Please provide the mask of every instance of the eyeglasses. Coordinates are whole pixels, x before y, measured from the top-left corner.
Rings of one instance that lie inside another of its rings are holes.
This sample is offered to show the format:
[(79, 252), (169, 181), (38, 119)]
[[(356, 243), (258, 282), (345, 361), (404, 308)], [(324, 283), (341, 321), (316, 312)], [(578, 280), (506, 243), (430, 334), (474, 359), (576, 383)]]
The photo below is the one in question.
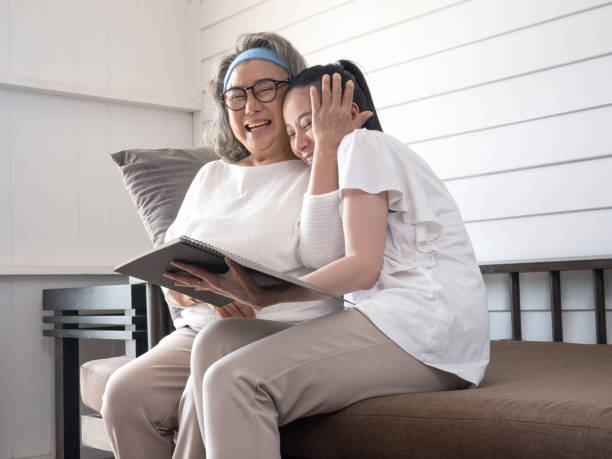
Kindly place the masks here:
[(279, 84), (289, 83), (289, 80), (260, 79), (251, 86), (243, 88), (239, 87), (233, 87), (226, 90), (221, 97), (226, 106), (233, 111), (237, 111), (241, 110), (245, 107), (247, 98), (247, 90), (251, 90), (254, 96), (258, 101), (266, 103), (274, 100), (277, 94)]

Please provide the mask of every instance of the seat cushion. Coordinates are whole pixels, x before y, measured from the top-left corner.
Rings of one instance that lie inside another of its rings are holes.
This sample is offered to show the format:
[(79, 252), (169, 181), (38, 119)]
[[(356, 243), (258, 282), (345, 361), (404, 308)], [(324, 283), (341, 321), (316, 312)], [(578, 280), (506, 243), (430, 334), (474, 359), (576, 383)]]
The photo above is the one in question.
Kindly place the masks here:
[(132, 358), (127, 356), (116, 357), (94, 360), (84, 363), (80, 368), (80, 383), (81, 397), (84, 404), (95, 411), (100, 412), (102, 404), (102, 399), (107, 381), (113, 372), (119, 368), (132, 360)]
[(491, 361), (480, 388), (457, 391), (397, 395), (364, 400), (333, 414), (315, 416), (299, 420), (282, 428), (282, 448), (285, 455), (307, 458), (476, 458), (540, 458), (545, 457), (612, 458), (612, 346), (533, 342), (498, 341), (491, 344)]
[[(481, 385), (477, 389), (431, 393), (393, 395), (364, 400), (335, 413), (304, 418), (281, 428), (282, 451), (285, 456), (304, 458), (458, 458), (597, 458), (612, 458), (612, 346), (508, 341), (491, 342), (491, 361)], [(112, 372), (129, 361), (129, 357), (117, 357), (88, 362), (81, 367), (81, 392), (84, 404), (99, 412), (106, 381)]]

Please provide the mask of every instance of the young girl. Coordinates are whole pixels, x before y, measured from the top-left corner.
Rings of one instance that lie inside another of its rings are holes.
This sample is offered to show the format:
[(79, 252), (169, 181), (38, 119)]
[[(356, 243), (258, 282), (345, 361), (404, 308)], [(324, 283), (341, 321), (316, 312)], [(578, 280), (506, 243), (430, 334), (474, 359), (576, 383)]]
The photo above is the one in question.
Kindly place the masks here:
[[(345, 294), (352, 307), (295, 326), (263, 320), (227, 319), (207, 327), (196, 339), (190, 364), (200, 405), (195, 407), (209, 458), (280, 458), (278, 427), (299, 417), (334, 411), (365, 398), (398, 393), (463, 389), (481, 382), (489, 357), (488, 314), (483, 280), (458, 209), (444, 185), (415, 153), (393, 137), (374, 129), (354, 129), (372, 114), (365, 127), (381, 129), (362, 73), (352, 63), (313, 67), (302, 72), (290, 83), (284, 103), (284, 116), (293, 152), (312, 166), (311, 195), (338, 189), (342, 197), (341, 212), (345, 237), (345, 256), (302, 278), (306, 281), (337, 294)], [(177, 280), (187, 285), (214, 290), (256, 308), (286, 301), (313, 299), (313, 293), (297, 287), (258, 289), (240, 267), (228, 259), (230, 270), (224, 275), (213, 275), (191, 265), (176, 264), (194, 274)]]

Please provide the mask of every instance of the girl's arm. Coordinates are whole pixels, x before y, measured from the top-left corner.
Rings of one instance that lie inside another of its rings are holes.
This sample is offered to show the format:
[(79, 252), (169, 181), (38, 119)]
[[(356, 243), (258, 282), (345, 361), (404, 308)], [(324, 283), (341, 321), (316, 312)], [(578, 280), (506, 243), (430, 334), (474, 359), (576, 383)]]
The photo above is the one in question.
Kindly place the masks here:
[[(300, 278), (304, 281), (337, 295), (370, 288), (376, 283), (382, 264), (386, 235), (388, 207), (386, 192), (371, 194), (358, 190), (344, 190), (344, 202), (343, 217), (346, 248), (346, 256)], [(279, 303), (302, 301), (325, 298), (316, 292), (293, 285), (285, 285), (268, 288), (261, 288), (257, 286), (243, 268), (231, 260), (227, 259), (230, 270), (223, 274), (215, 274), (207, 272), (196, 266), (182, 263), (175, 263), (176, 266), (191, 273), (193, 277), (189, 278), (168, 273), (167, 276), (186, 285), (195, 285), (202, 279), (205, 288), (234, 299), (243, 305), (248, 305), (257, 309)]]

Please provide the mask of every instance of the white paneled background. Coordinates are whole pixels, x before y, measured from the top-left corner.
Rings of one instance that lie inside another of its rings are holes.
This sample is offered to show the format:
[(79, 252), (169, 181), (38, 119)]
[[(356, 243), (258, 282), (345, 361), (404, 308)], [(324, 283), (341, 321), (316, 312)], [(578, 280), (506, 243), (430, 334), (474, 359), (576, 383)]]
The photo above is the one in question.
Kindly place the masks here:
[[(587, 256), (612, 254), (612, 84), (612, 2), (597, 0), (411, 0), (286, 2), (279, 0), (233, 2), (229, 8), (223, 0), (201, 0), (201, 61), (204, 92), (216, 59), (230, 49), (239, 33), (269, 30), (284, 34), (305, 56), (310, 64), (322, 64), (342, 58), (356, 61), (366, 73), (384, 130), (402, 140), (420, 154), (445, 182), (460, 207), (480, 262)], [(590, 272), (562, 273), (563, 332), (565, 341), (595, 343), (592, 281)], [(544, 274), (521, 274), (522, 327), (524, 340), (552, 340), (548, 278)], [(491, 335), (494, 339), (511, 337), (510, 306), (507, 276), (486, 276), (489, 295)], [(607, 306), (612, 306), (612, 274), (606, 272)], [(207, 101), (203, 98), (202, 129), (207, 128)], [(608, 341), (612, 342), (612, 324), (608, 321)]]
[[(612, 99), (612, 1), (593, 0), (309, 0), (0, 0), (0, 314), (0, 458), (54, 457), (51, 341), (41, 337), (40, 293), (43, 288), (118, 282), (107, 275), (116, 262), (150, 245), (108, 155), (114, 151), (134, 147), (189, 146), (200, 143), (200, 131), (208, 125), (209, 105), (203, 92), (216, 58), (230, 49), (240, 32), (277, 31), (291, 40), (313, 65), (343, 58), (355, 60), (365, 70), (384, 129), (411, 146), (432, 166), (458, 201), (480, 262), (612, 254)], [(590, 273), (562, 273), (563, 330), (566, 341), (594, 343), (592, 280)], [(522, 326), (524, 339), (551, 340), (548, 279), (540, 274), (521, 275)], [(492, 339), (507, 338), (511, 335), (507, 276), (487, 276)], [(607, 305), (612, 305), (612, 273), (606, 272)], [(608, 340), (612, 343), (612, 310), (608, 310)]]
[[(42, 289), (127, 282), (123, 276), (109, 276), (115, 264), (151, 246), (109, 153), (129, 148), (189, 147), (199, 142), (199, 115), (201, 99), (199, 56), (200, 1), (191, 0), (0, 0), (0, 315), (0, 458), (55, 458), (54, 409), (53, 340), (42, 337), (41, 309)], [(92, 358), (120, 351), (116, 343), (101, 341), (82, 348)]]

